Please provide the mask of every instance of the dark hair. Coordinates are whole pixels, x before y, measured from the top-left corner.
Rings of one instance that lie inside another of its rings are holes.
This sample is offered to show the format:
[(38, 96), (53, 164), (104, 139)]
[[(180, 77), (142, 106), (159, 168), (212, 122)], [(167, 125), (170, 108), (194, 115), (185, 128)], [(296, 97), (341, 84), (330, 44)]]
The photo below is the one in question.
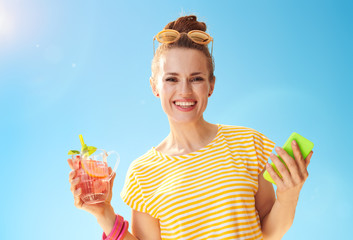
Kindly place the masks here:
[[(207, 46), (195, 43), (185, 34), (181, 34), (180, 38), (176, 42), (168, 44), (161, 44), (157, 49), (153, 58), (151, 67), (152, 71), (152, 77), (154, 80), (155, 75), (158, 71), (159, 63), (160, 56), (165, 52), (173, 48), (186, 48), (195, 49), (200, 51), (204, 53), (206, 57), (209, 71), (209, 81), (214, 77), (214, 61), (211, 55)], [(180, 17), (176, 20), (169, 23), (163, 29), (172, 29), (177, 31), (180, 33), (188, 33), (189, 31), (196, 30), (206, 31), (207, 28), (205, 23), (197, 21), (197, 16), (193, 15), (186, 16)]]

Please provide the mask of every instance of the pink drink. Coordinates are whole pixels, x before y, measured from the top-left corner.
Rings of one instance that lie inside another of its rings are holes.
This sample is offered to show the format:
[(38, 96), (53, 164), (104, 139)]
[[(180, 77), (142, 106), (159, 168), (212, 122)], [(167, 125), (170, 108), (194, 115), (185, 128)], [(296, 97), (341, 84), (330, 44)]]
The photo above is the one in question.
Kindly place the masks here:
[(91, 160), (93, 159), (82, 159), (78, 154), (73, 160), (74, 164), (74, 168), (77, 169), (77, 176), (80, 177), (80, 184), (77, 186), (80, 187), (82, 191), (81, 196), (82, 201), (88, 204), (92, 204), (102, 202), (104, 202), (109, 194), (110, 188), (110, 182), (108, 166), (106, 162)]

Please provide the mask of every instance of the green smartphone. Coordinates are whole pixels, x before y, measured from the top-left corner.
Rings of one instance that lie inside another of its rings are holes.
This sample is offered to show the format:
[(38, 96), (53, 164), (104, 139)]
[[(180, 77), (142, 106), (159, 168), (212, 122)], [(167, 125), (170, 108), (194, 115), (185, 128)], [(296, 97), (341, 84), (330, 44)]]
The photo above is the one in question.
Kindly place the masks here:
[[(314, 144), (310, 141), (297, 133), (293, 132), (282, 147), (294, 160), (295, 158), (293, 152), (292, 146), (291, 144), (294, 139), (297, 143), (300, 149), (302, 155), (304, 159), (306, 158), (313, 148)], [(271, 177), (267, 170), (264, 171), (263, 177), (268, 181), (274, 184), (276, 184), (275, 183)], [(274, 163), (270, 163), (278, 175), (282, 178), (281, 174), (279, 172), (276, 167)], [(285, 163), (282, 158), (277, 155), (277, 157), (281, 160), (283, 164), (287, 167)]]

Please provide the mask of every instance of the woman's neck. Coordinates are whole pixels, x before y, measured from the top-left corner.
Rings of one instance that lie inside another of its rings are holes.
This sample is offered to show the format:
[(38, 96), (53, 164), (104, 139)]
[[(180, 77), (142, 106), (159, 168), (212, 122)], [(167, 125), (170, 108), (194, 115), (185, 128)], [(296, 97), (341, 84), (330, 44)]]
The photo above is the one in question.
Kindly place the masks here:
[(161, 143), (156, 149), (161, 152), (168, 155), (174, 156), (187, 154), (198, 150), (209, 144), (213, 140), (217, 134), (218, 129), (217, 125), (206, 122), (202, 117), (198, 122), (194, 122), (186, 124), (184, 123), (180, 123), (170, 122), (170, 133)]

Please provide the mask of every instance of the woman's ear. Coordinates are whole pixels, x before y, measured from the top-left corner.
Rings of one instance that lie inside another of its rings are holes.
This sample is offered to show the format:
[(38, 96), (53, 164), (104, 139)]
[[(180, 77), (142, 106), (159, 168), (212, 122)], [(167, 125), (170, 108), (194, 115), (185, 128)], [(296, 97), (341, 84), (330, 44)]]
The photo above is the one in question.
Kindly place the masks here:
[(150, 83), (153, 93), (156, 97), (159, 97), (159, 94), (157, 89), (155, 80), (151, 77), (150, 78)]
[(213, 92), (215, 86), (215, 82), (216, 78), (214, 75), (213, 77), (210, 81), (209, 94), (209, 96), (211, 96)]

